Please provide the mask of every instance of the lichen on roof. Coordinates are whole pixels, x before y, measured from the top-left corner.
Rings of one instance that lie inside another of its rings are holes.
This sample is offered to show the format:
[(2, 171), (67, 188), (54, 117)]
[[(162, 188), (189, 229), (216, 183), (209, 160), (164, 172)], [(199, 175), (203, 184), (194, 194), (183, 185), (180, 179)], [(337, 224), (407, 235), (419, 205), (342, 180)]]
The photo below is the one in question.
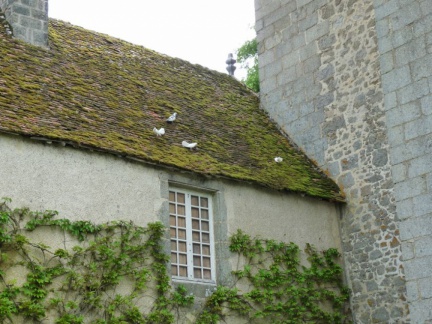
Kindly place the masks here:
[[(28, 136), (37, 136), (101, 150), (163, 166), (189, 171), (212, 177), (221, 177), (254, 183), (279, 190), (293, 191), (330, 200), (343, 201), (343, 195), (337, 185), (316, 167), (299, 149), (294, 146), (260, 107), (258, 97), (234, 78), (182, 60), (166, 56), (136, 45), (98, 33), (93, 32), (56, 20), (51, 20), (49, 27), (49, 51), (8, 37), (4, 29), (0, 29), (0, 130)], [(193, 151), (181, 146), (183, 140), (199, 143)], [(166, 134), (158, 138), (151, 130), (165, 126)], [(169, 125), (164, 120), (174, 112), (178, 113), (177, 120)], [(283, 163), (274, 163), (275, 156), (283, 157)]]

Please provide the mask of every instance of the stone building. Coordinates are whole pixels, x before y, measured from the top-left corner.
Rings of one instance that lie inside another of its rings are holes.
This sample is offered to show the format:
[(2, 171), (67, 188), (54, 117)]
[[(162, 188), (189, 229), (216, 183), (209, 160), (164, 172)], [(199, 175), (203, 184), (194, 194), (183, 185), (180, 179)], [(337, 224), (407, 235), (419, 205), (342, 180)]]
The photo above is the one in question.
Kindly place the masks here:
[(408, 1), (386, 0), (343, 1), (337, 0), (255, 0), (257, 37), (259, 45), (260, 93), (261, 105), (289, 136), (345, 190), (348, 202), (344, 208), (341, 224), (342, 243), (348, 282), (353, 291), (351, 302), (355, 323), (381, 322), (386, 323), (424, 323), (432, 320), (432, 74), (432, 2), (428, 0)]
[[(33, 210), (57, 210), (62, 217), (74, 220), (91, 220), (98, 223), (114, 220), (131, 220), (144, 227), (148, 222), (161, 221), (171, 230), (166, 235), (167, 251), (171, 256), (170, 268), (173, 281), (183, 283), (199, 298), (218, 285), (232, 285), (231, 271), (236, 269), (237, 262), (228, 250), (228, 237), (239, 229), (261, 237), (295, 243), (302, 247), (309, 242), (319, 249), (340, 248), (339, 230), (340, 204), (345, 201), (341, 189), (295, 146), (259, 106), (259, 98), (232, 77), (110, 37), (54, 20), (47, 23), (47, 1), (0, 1), (0, 197), (12, 198), (12, 207), (28, 207)], [(178, 115), (174, 122), (168, 124), (166, 120), (174, 111)], [(198, 143), (195, 148), (184, 147), (182, 141)], [(161, 137), (156, 134), (161, 127), (166, 131)], [(275, 157), (281, 157), (284, 161), (276, 162)]]

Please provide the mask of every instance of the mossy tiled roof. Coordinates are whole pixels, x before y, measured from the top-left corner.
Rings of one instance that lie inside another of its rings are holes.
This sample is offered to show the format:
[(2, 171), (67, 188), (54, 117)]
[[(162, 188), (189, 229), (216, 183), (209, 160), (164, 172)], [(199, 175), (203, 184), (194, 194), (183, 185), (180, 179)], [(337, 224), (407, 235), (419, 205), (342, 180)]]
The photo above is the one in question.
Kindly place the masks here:
[[(101, 34), (89, 31), (60, 21), (51, 20), (49, 30), (49, 51), (11, 38), (4, 30), (0, 29), (0, 130), (27, 136), (36, 136), (101, 150), (163, 166), (190, 171), (208, 176), (222, 177), (259, 184), (275, 189), (292, 191), (331, 200), (342, 201), (343, 196), (339, 188), (296, 148), (289, 141), (259, 107), (259, 98), (232, 77), (182, 60), (165, 56), (139, 46)], [(199, 143), (194, 151), (180, 146), (183, 140)], [(165, 127), (166, 135), (157, 138), (152, 131), (153, 127)], [(172, 124), (166, 124), (165, 119), (174, 112), (178, 112), (178, 119)], [(277, 155), (284, 159), (282, 163), (274, 163)]]

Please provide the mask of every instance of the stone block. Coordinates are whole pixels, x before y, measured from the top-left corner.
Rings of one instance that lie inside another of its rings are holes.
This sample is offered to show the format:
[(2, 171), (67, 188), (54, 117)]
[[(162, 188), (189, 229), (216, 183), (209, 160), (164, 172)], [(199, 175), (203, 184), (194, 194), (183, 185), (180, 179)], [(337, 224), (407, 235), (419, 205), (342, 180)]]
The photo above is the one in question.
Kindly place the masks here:
[(396, 48), (405, 44), (409, 43), (414, 37), (413, 33), (412, 28), (404, 28), (393, 33), (392, 36), (392, 44), (394, 48)]
[(421, 113), (420, 104), (417, 102), (412, 102), (401, 106), (398, 106), (392, 109), (388, 110), (386, 115), (387, 117), (387, 121), (388, 127), (392, 127), (400, 125), (417, 119), (421, 117)]
[(305, 31), (318, 23), (318, 15), (316, 12), (314, 15), (308, 16), (304, 19), (298, 22), (299, 30), (300, 32), (304, 32)]
[(411, 83), (411, 78), (410, 69), (408, 66), (404, 66), (397, 69), (391, 71), (382, 75), (382, 79), (383, 87), (384, 94), (391, 92), (404, 87)]
[(432, 299), (421, 299), (410, 303), (411, 323), (419, 323), (428, 324), (432, 323)]
[(300, 48), (299, 49), (299, 54), (302, 59), (306, 59), (312, 57), (312, 56), (316, 56), (318, 52), (316, 43), (314, 42), (311, 43), (306, 45)]
[(380, 63), (381, 73), (384, 74), (394, 69), (394, 65), (395, 67), (393, 56), (394, 58), (394, 53), (391, 51), (382, 54), (379, 59), (380, 61)]
[(401, 220), (407, 219), (413, 216), (414, 211), (413, 213), (414, 208), (413, 203), (413, 198), (410, 198), (396, 202), (396, 210), (398, 219)]
[(408, 219), (400, 222), (400, 236), (403, 241), (408, 240), (419, 237), (432, 234), (432, 216), (424, 216), (426, 217), (412, 218)]
[(378, 42), (379, 52), (382, 54), (386, 53), (394, 49), (392, 44), (391, 37), (389, 36), (385, 36), (379, 39), (378, 38)]
[(391, 155), (391, 161), (396, 164), (416, 158), (432, 152), (432, 138), (429, 136), (422, 136), (407, 142), (403, 142), (398, 145), (393, 147), (390, 153)]
[(260, 74), (263, 73), (263, 78), (270, 78), (276, 76), (280, 73), (282, 72), (282, 65), (281, 61), (275, 61), (273, 62), (272, 62), (267, 65), (260, 70)]
[(415, 240), (414, 244), (415, 248), (415, 253), (416, 257), (432, 256), (432, 236), (424, 236), (426, 237), (421, 237)]
[(402, 163), (398, 163), (400, 164), (396, 164), (392, 165), (391, 171), (392, 175), (393, 182), (396, 183), (406, 180), (407, 176), (407, 170), (406, 166)]
[(417, 59), (422, 57), (426, 55), (426, 46), (424, 37), (419, 37), (397, 48), (394, 53), (396, 68), (406, 64), (414, 61)]
[(418, 59), (417, 60), (410, 63), (411, 73), (413, 81), (416, 81), (421, 79), (422, 78), (431, 76), (432, 66), (432, 55), (427, 55), (423, 57)]
[(431, 16), (430, 14), (415, 22), (413, 28), (413, 32), (415, 37), (421, 36), (427, 33), (428, 32), (432, 31), (432, 14)]
[(315, 0), (296, 0), (297, 6), (297, 8), (299, 8)]
[[(384, 18), (386, 19), (377, 20), (376, 24), (376, 28), (377, 36), (379, 39), (384, 37), (389, 34), (390, 30), (390, 23), (388, 18)], [(391, 38), (389, 38), (390, 44), (391, 46)]]
[(304, 73), (312, 73), (317, 71), (321, 65), (321, 61), (319, 56), (317, 55), (315, 55), (303, 61), (303, 69)]
[(409, 161), (408, 168), (408, 177), (412, 178), (428, 173), (430, 173), (432, 169), (432, 154), (427, 154), (416, 158)]
[(423, 114), (427, 115), (431, 115), (432, 113), (432, 95), (430, 95), (423, 97), (421, 100), (421, 109)]
[(427, 215), (432, 214), (432, 192), (430, 192), (425, 194), (416, 196), (413, 199), (413, 205), (414, 203), (413, 212), (413, 216), (415, 217), (419, 217)]
[(416, 137), (421, 136), (427, 135), (432, 133), (432, 115), (430, 115), (414, 120), (405, 124), (405, 136), (406, 140), (410, 140)]
[(422, 258), (416, 258), (409, 260), (408, 259), (405, 263), (405, 271), (406, 279), (409, 280), (413, 280), (430, 277), (432, 276), (432, 257), (424, 257)]
[(262, 18), (266, 16), (275, 11), (281, 7), (281, 5), (280, 1), (266, 1), (264, 5), (262, 2), (259, 6), (259, 10), (258, 8), (255, 12), (255, 19), (257, 20)]
[(395, 183), (394, 188), (394, 195), (397, 201), (401, 201), (416, 196), (424, 194), (426, 191), (427, 186), (426, 185), (426, 181), (425, 177), (417, 177), (415, 178), (409, 179), (401, 182)]
[(387, 110), (391, 109), (392, 108), (396, 107), (397, 103), (397, 99), (396, 92), (389, 92), (391, 93), (387, 93), (384, 97), (384, 109)]
[(420, 296), (418, 287), (417, 280), (412, 280), (414, 281), (407, 281), (406, 284), (407, 293), (407, 297), (409, 301), (413, 301), (418, 300)]
[(402, 251), (403, 259), (404, 261), (412, 259), (415, 255), (414, 250), (414, 243), (410, 242), (402, 242)]
[(26, 16), (30, 16), (30, 12), (31, 12), (29, 7), (20, 5), (18, 4), (14, 4), (13, 7), (13, 12), (20, 15)]
[(320, 38), (320, 37), (325, 35), (328, 34), (329, 30), (329, 21), (327, 20), (315, 25), (307, 30), (306, 31), (305, 33), (306, 43), (309, 43)]
[(416, 82), (410, 84), (405, 87), (398, 90), (397, 89), (397, 94), (398, 102), (401, 104), (405, 104), (409, 102), (423, 97), (429, 93), (429, 88), (428, 81), (425, 77)]
[(422, 14), (420, 8), (420, 6), (418, 2), (413, 2), (409, 1), (411, 2), (407, 5), (401, 8), (395, 12), (389, 17), (391, 17), (392, 27), (394, 31), (398, 30), (408, 25), (421, 18)]
[(423, 278), (417, 281), (420, 288), (420, 294), (422, 299), (432, 298), (432, 276), (428, 278)]
[(380, 20), (385, 17), (399, 10), (399, 4), (398, 0), (391, 0), (389, 1), (384, 3), (380, 6), (376, 7), (375, 12), (375, 16), (377, 20)]

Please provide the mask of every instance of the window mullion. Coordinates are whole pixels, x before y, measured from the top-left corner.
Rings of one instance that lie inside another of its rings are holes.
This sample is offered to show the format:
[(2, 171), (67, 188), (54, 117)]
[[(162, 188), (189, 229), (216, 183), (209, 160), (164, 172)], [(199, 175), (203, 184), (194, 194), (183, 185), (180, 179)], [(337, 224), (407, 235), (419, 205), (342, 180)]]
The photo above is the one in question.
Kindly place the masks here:
[(187, 245), (187, 254), (188, 274), (188, 278), (190, 279), (194, 279), (193, 264), (193, 255), (192, 234), (192, 225), (191, 204), (191, 196), (189, 192), (188, 194), (187, 192), (185, 201), (186, 205), (186, 217), (187, 239), (186, 237)]

